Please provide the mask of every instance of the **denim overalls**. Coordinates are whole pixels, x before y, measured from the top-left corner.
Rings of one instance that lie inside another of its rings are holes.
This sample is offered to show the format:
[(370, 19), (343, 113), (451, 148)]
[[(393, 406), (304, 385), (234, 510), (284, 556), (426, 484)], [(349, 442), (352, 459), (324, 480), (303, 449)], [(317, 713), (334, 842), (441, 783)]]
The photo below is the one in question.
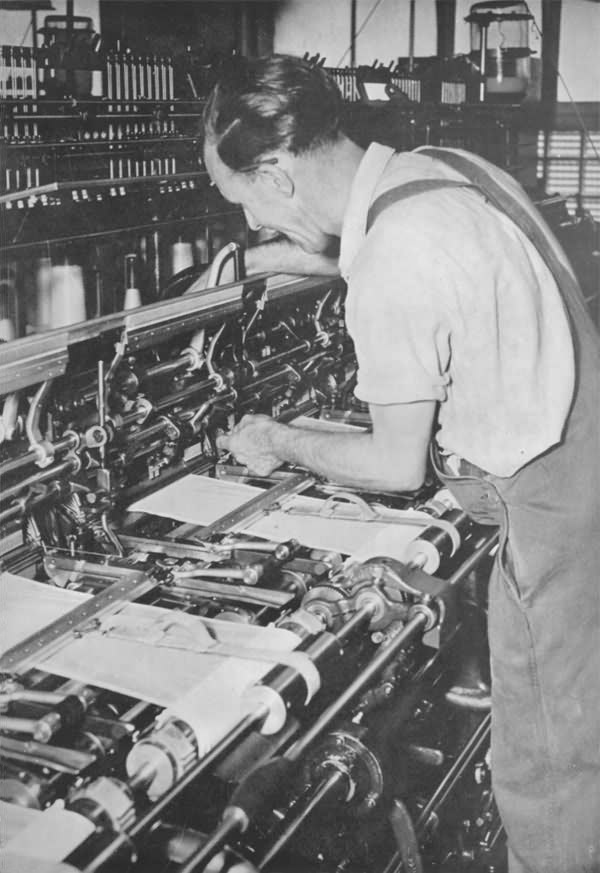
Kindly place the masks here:
[(444, 179), (415, 181), (386, 192), (372, 205), (367, 222), (368, 229), (387, 205), (426, 190), (460, 184), (477, 187), (495, 207), (509, 215), (534, 244), (555, 276), (570, 321), (576, 356), (576, 387), (562, 442), (507, 478), (494, 477), (464, 461), (457, 477), (443, 465), (437, 471), (463, 507), (479, 523), (500, 525), (501, 540), (490, 583), (488, 627), (491, 657), (492, 691), (492, 780), (497, 803), (509, 839), (510, 873), (600, 873), (600, 346), (597, 333), (588, 316), (576, 280), (563, 261), (564, 255), (532, 205), (528, 206), (497, 180), (502, 173), (493, 167), (494, 179), (487, 173), (484, 162), (453, 151), (425, 148), (418, 151), (449, 165), (466, 179), (463, 184)]

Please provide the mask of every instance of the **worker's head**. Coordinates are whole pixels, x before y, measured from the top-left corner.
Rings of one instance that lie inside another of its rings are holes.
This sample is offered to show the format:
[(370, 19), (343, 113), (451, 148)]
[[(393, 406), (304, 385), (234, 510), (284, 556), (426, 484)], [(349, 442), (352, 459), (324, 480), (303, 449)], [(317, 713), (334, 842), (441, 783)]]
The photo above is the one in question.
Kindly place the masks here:
[(264, 226), (282, 232), (308, 251), (322, 251), (329, 241), (312, 222), (302, 191), (304, 178), (300, 167), (307, 157), (334, 144), (340, 136), (341, 96), (334, 81), (323, 70), (295, 57), (276, 55), (268, 58), (253, 60), (238, 59), (221, 77), (210, 97), (204, 113), (205, 135), (204, 158), (209, 175), (226, 199), (243, 207), (250, 228)]

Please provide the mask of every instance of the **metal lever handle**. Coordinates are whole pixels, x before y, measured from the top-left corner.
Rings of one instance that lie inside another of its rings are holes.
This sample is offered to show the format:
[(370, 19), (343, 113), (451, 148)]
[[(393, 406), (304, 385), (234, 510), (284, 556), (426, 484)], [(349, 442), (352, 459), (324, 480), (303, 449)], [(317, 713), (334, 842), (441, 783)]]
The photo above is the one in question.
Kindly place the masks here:
[(219, 251), (213, 260), (209, 272), (207, 280), (207, 287), (211, 288), (220, 284), (224, 268), (233, 260), (234, 276), (232, 281), (238, 281), (241, 277), (241, 248), (239, 244), (234, 242), (230, 242)]

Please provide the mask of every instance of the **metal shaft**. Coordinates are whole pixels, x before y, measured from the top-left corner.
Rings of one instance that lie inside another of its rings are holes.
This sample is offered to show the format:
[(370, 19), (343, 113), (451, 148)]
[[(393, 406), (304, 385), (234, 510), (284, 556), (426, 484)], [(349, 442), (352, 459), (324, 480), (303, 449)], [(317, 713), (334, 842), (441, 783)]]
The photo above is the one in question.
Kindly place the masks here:
[(305, 734), (286, 752), (285, 757), (292, 761), (298, 761), (306, 750), (319, 736), (348, 704), (360, 693), (371, 680), (396, 654), (403, 647), (420, 633), (428, 623), (425, 614), (420, 613), (407, 623), (404, 627), (387, 645), (383, 646), (356, 678), (340, 695), (319, 717)]
[[(37, 455), (33, 450), (28, 452), (9, 461), (7, 461), (0, 465), (0, 479), (5, 476), (30, 464), (35, 462)], [(53, 444), (55, 454), (63, 451), (67, 451), (75, 447), (77, 439), (73, 434), (60, 440)]]
[(247, 820), (244, 814), (231, 807), (227, 816), (213, 832), (207, 841), (191, 855), (183, 866), (179, 869), (177, 873), (191, 873), (203, 870), (205, 866), (225, 845), (230, 836), (244, 829), (247, 824)]
[(268, 711), (263, 707), (259, 707), (255, 712), (245, 717), (206, 755), (202, 758), (177, 782), (142, 816), (135, 823), (128, 832), (121, 833), (98, 854), (84, 869), (81, 873), (94, 873), (102, 868), (117, 852), (150, 827), (175, 798), (191, 783), (209, 770), (213, 765), (230, 751), (238, 746), (266, 716)]
[(70, 458), (60, 463), (44, 469), (11, 487), (5, 490), (1, 496), (2, 500), (7, 501), (11, 499), (28, 488), (37, 484), (43, 483), (54, 478), (57, 478), (67, 473), (74, 471), (77, 464), (76, 460)]
[(490, 533), (486, 535), (483, 541), (475, 550), (448, 579), (448, 584), (452, 586), (462, 582), (477, 565), (492, 549), (498, 543), (499, 537), (499, 532), (497, 528), (492, 528)]
[(267, 865), (296, 832), (322, 801), (338, 788), (345, 778), (341, 771), (336, 770), (329, 778), (319, 785), (309, 801), (297, 815), (287, 823), (286, 828), (272, 844), (255, 866), (260, 869)]

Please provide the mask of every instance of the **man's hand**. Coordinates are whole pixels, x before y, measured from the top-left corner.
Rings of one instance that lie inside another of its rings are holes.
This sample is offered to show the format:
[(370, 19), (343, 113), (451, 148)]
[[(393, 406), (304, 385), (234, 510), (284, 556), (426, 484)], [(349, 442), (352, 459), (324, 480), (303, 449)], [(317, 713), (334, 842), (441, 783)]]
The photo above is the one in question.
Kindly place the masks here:
[(219, 447), (230, 450), (240, 463), (244, 464), (257, 475), (268, 476), (283, 462), (299, 466), (341, 484), (374, 490), (416, 490), (423, 483), (426, 470), (429, 443), (436, 406), (434, 400), (402, 404), (370, 405), (373, 433), (321, 432), (312, 429), (281, 424), (264, 415), (247, 415), (239, 422), (229, 435), (217, 441)]
[(245, 415), (229, 434), (218, 437), (217, 442), (218, 447), (230, 451), (238, 462), (248, 467), (249, 471), (260, 476), (269, 476), (284, 460), (276, 454), (273, 441), (274, 430), (280, 426), (266, 415)]
[[(222, 852), (213, 858), (205, 869), (205, 873), (219, 873), (225, 867), (226, 857), (225, 853)], [(259, 873), (254, 866), (248, 862), (241, 862), (227, 868), (227, 873)]]

